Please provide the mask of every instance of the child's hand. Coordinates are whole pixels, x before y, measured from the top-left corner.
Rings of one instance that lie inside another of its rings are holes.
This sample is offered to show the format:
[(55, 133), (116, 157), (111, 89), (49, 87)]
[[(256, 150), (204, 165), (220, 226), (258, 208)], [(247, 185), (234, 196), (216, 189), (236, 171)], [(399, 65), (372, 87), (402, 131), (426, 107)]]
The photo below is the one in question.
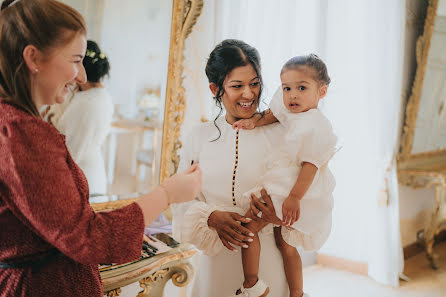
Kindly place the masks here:
[(237, 131), (241, 129), (246, 129), (248, 130), (253, 129), (256, 127), (257, 119), (254, 119), (257, 117), (251, 117), (253, 118), (246, 119), (242, 119), (235, 122), (232, 127), (234, 128), (232, 129), (237, 129)]
[(299, 219), (300, 215), (300, 200), (297, 198), (292, 196), (288, 196), (285, 200), (282, 206), (283, 223), (288, 226), (292, 225)]

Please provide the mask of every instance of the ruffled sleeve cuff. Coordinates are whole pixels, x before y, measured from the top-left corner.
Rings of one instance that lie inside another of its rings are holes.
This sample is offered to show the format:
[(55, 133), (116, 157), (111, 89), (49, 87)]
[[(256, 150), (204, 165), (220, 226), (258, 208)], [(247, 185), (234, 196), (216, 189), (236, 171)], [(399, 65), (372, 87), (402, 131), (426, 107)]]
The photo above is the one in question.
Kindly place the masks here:
[(216, 256), (222, 249), (224, 247), (216, 231), (208, 226), (208, 219), (211, 213), (218, 208), (203, 202), (199, 202), (188, 209), (184, 216), (183, 224), (181, 227), (182, 238), (184, 241), (192, 244), (209, 256)]

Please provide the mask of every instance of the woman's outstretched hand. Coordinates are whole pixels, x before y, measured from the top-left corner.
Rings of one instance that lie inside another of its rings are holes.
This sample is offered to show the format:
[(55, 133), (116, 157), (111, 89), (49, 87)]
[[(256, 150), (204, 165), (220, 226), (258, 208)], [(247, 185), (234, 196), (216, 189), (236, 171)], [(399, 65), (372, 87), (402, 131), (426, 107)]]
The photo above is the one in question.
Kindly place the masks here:
[(251, 236), (255, 236), (250, 230), (242, 226), (241, 223), (249, 223), (251, 219), (242, 216), (237, 213), (233, 212), (219, 211), (215, 211), (211, 213), (208, 219), (208, 226), (216, 230), (220, 239), (224, 246), (230, 250), (237, 250), (234, 246), (238, 246), (246, 248), (248, 247), (248, 243), (253, 241)]
[(191, 200), (198, 196), (201, 190), (201, 170), (198, 165), (199, 164), (194, 164), (184, 171), (176, 174), (170, 177), (163, 182), (160, 186), (162, 188), (166, 191), (169, 204), (173, 203), (177, 203), (186, 202)]
[(277, 225), (283, 225), (282, 220), (277, 217), (274, 206), (270, 197), (264, 188), (261, 191), (261, 198), (263, 199), (264, 203), (261, 202), (258, 197), (256, 197), (252, 192), (251, 196), (251, 200), (250, 207), (254, 217), (258, 217), (258, 214), (261, 212), (260, 218), (266, 222), (271, 223)]

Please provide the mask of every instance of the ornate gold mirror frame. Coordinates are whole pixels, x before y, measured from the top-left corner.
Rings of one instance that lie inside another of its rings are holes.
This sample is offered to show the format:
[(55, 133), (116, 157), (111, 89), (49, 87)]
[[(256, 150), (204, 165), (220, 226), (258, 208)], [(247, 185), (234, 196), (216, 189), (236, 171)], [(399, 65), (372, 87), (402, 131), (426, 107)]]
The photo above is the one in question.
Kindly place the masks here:
[[(166, 92), (161, 155), (160, 166), (160, 182), (174, 173), (178, 167), (179, 161), (178, 150), (183, 146), (179, 139), (180, 135), (180, 127), (183, 122), (186, 109), (186, 105), (185, 90), (183, 86), (183, 66), (185, 41), (191, 32), (202, 10), (203, 4), (203, 0), (173, 0), (172, 11), (171, 30), (168, 65), (168, 72)], [(91, 204), (95, 211), (120, 208), (137, 200), (135, 199), (125, 199), (111, 202)]]
[(430, 222), (421, 233), (417, 234), (417, 238), (420, 243), (424, 243), (427, 258), (432, 268), (438, 268), (438, 255), (435, 254), (433, 249), (436, 235), (441, 231), (446, 228), (446, 150), (441, 149), (417, 153), (413, 153), (413, 145), (420, 106), (425, 109), (420, 103), (423, 92), (423, 87), (428, 67), (428, 61), (437, 13), (439, 4), (439, 0), (430, 0), (424, 27), (424, 34), (417, 40), (416, 49), (416, 53), (417, 69), (411, 95), (406, 108), (405, 121), (401, 142), (400, 152), (398, 158), (398, 179), (401, 184), (415, 188), (423, 187), (426, 188), (435, 188), (435, 198), (436, 206), (432, 214)]
[(426, 18), (424, 26), (424, 34), (418, 38), (416, 45), (416, 58), (417, 68), (411, 95), (406, 106), (405, 119), (401, 141), (401, 145), (398, 159), (400, 168), (411, 167), (415, 162), (415, 166), (419, 161), (417, 160), (424, 159), (427, 157), (438, 156), (445, 153), (445, 151), (439, 151), (413, 154), (412, 150), (417, 119), (422, 93), (428, 58), (434, 26), (438, 4), (438, 0), (431, 0), (428, 7)]

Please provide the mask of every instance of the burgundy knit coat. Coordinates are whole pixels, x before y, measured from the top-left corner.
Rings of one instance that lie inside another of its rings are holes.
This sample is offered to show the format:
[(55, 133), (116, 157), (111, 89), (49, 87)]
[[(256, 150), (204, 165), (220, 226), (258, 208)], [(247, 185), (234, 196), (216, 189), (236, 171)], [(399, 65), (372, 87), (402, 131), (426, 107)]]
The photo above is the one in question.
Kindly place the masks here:
[(140, 257), (144, 224), (143, 215), (139, 206), (134, 203), (126, 207), (109, 212), (95, 213), (88, 202), (89, 194), (87, 179), (72, 159), (65, 144), (65, 138), (54, 127), (40, 119), (31, 116), (15, 106), (0, 100), (0, 262), (14, 263), (36, 259), (52, 250), (57, 249), (62, 254), (37, 268), (31, 267), (8, 269), (0, 269), (0, 297), (17, 296), (49, 297), (54, 296), (103, 296), (102, 287), (98, 267), (98, 263), (125, 263)]

